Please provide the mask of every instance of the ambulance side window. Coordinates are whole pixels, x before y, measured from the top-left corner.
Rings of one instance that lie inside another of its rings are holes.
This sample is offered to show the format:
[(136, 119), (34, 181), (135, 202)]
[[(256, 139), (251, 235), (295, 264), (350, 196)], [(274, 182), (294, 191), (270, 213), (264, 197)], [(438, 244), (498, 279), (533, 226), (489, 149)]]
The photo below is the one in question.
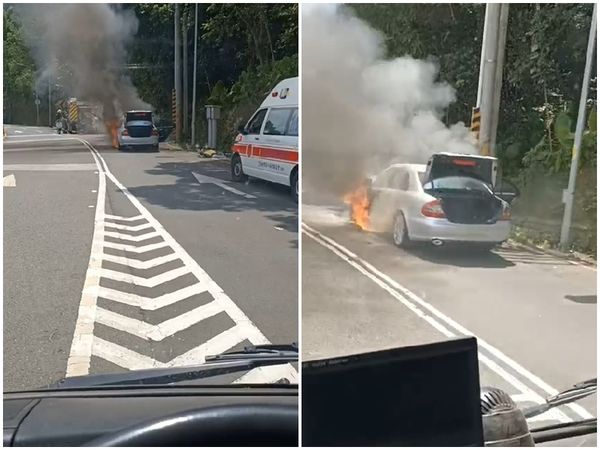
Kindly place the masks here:
[(289, 121), (287, 129), (285, 134), (288, 136), (298, 136), (298, 110), (297, 108), (292, 110)]
[(265, 135), (284, 135), (286, 130), (286, 125), (287, 125), (291, 110), (288, 108), (273, 108), (269, 110), (269, 111), (265, 125), (264, 132)]
[(258, 111), (248, 124), (247, 128), (248, 134), (259, 134), (267, 111), (267, 109), (263, 109)]

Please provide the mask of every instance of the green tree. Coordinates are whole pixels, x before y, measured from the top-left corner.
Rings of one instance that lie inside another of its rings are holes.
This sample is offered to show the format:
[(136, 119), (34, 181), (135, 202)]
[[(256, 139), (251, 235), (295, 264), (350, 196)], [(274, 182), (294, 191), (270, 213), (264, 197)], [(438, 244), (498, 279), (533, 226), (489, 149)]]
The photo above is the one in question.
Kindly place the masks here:
[(20, 119), (26, 123), (34, 124), (35, 118), (33, 100), (35, 72), (35, 67), (28, 50), (24, 42), (20, 28), (12, 17), (10, 8), (5, 8), (3, 16), (4, 34), (3, 78), (4, 118), (5, 123)]

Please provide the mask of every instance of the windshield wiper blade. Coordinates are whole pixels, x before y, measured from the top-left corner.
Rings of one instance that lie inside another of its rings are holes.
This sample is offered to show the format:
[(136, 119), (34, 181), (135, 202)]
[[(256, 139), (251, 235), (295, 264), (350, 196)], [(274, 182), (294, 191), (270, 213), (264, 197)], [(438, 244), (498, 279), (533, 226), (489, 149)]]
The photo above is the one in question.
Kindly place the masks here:
[(228, 360), (256, 358), (281, 359), (287, 361), (293, 361), (298, 359), (298, 346), (295, 342), (291, 344), (287, 345), (268, 344), (247, 346), (242, 350), (231, 351), (215, 355), (206, 356), (205, 361)]
[(574, 386), (554, 396), (548, 398), (544, 404), (532, 406), (523, 410), (524, 418), (530, 418), (542, 414), (550, 409), (564, 404), (568, 404), (596, 393), (597, 387), (597, 379), (596, 378), (575, 384)]
[(595, 433), (597, 432), (597, 419), (595, 418), (577, 421), (557, 424), (536, 428), (531, 430), (531, 434), (536, 444), (562, 439)]

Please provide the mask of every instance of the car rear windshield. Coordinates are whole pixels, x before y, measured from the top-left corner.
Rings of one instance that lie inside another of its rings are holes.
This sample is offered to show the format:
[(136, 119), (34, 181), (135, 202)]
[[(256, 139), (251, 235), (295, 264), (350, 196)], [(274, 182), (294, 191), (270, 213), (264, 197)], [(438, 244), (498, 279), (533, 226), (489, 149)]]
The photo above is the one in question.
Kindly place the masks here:
[(460, 176), (476, 178), (487, 183), (491, 183), (492, 167), (493, 162), (489, 159), (464, 157), (445, 155), (437, 155), (433, 157), (429, 179), (438, 179), (444, 177), (456, 177)]
[(425, 191), (478, 191), (492, 194), (492, 192), (489, 187), (484, 183), (471, 177), (443, 177), (441, 178), (434, 179), (424, 184), (423, 187)]
[(150, 112), (130, 112), (126, 113), (126, 120), (127, 122), (136, 121), (152, 121), (152, 113)]

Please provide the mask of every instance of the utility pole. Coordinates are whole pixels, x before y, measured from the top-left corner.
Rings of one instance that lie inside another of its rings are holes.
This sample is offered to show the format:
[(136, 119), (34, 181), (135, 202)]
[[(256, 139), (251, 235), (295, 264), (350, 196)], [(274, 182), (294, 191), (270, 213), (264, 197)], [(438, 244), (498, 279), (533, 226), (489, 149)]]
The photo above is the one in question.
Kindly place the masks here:
[(182, 42), (183, 46), (183, 131), (184, 135), (187, 135), (189, 129), (188, 114), (189, 110), (188, 71), (188, 14), (186, 9), (183, 18), (183, 38)]
[(486, 10), (482, 43), (482, 50), (478, 92), (478, 102), (477, 107), (480, 107), (481, 121), (479, 136), (479, 150), (482, 155), (489, 156), (492, 130), (492, 118), (494, 107), (494, 84), (496, 76), (496, 70), (498, 50), (499, 25), (500, 11), (500, 4), (494, 3), (487, 3)]
[(180, 4), (176, 3), (175, 6), (174, 33), (174, 79), (176, 102), (176, 121), (175, 125), (176, 135), (176, 141), (180, 142), (182, 137), (181, 116), (181, 94), (182, 96), (181, 87), (181, 66), (180, 23)]
[(584, 72), (574, 141), (568, 186), (563, 193), (563, 201), (565, 205), (560, 238), (560, 247), (562, 251), (566, 251), (570, 243), (570, 231), (572, 220), (576, 181), (579, 162), (581, 144), (585, 123), (587, 97), (591, 72), (592, 67), (596, 33), (596, 21), (597, 5), (594, 3), (586, 56), (586, 62)]
[(49, 76), (48, 83), (48, 116), (49, 126), (51, 129), (53, 125), (52, 122), (52, 110), (51, 103), (52, 105), (51, 96), (51, 89), (52, 81), (51, 76)]
[(501, 95), (505, 47), (507, 32), (509, 12), (509, 4), (500, 4), (500, 8), (499, 27), (497, 45), (497, 60), (493, 90), (493, 95), (491, 116), (490, 137), (490, 155), (496, 156), (496, 144), (497, 132), (499, 121), (499, 114)]
[(196, 111), (197, 73), (197, 55), (198, 33), (198, 2), (195, 5), (195, 19), (194, 42), (194, 51), (193, 74), (192, 103), (191, 133), (191, 145), (194, 149), (196, 139), (195, 132)]

